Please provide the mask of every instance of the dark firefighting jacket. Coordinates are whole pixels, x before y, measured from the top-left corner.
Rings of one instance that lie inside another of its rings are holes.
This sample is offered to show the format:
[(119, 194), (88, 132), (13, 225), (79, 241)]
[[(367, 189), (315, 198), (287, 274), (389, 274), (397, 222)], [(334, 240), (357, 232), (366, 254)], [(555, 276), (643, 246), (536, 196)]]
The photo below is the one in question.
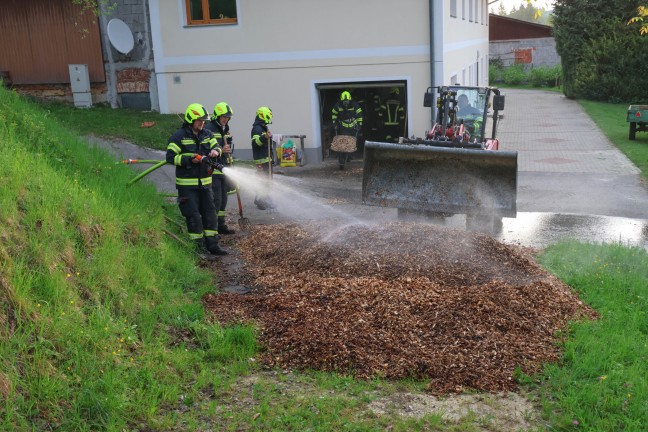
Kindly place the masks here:
[[(211, 131), (216, 139), (220, 148), (223, 148), (226, 142), (230, 144), (231, 150), (233, 151), (232, 137), (229, 133), (229, 125), (227, 124), (223, 127), (217, 120), (213, 120), (205, 124), (205, 128)], [(227, 154), (221, 153), (218, 158), (218, 163), (224, 166), (231, 166), (233, 161), (232, 160), (231, 153)], [(214, 174), (222, 174), (222, 172), (214, 169)]]
[(350, 100), (347, 106), (345, 108), (343, 101), (339, 101), (332, 107), (332, 123), (339, 123), (344, 129), (353, 129), (357, 127), (361, 127), (363, 122), (363, 112), (361, 106), (354, 100)]
[(254, 162), (257, 164), (270, 163), (270, 154), (268, 144), (268, 139), (267, 135), (268, 127), (266, 123), (262, 119), (257, 116), (251, 130), (251, 140)]
[(216, 149), (220, 155), (221, 151), (216, 139), (210, 130), (204, 129), (196, 136), (189, 125), (185, 124), (179, 129), (169, 138), (166, 155), (167, 162), (176, 166), (176, 188), (199, 188), (208, 187), (212, 184), (211, 168), (207, 163), (195, 164), (191, 162), (195, 154), (203, 156), (207, 156), (212, 149)]

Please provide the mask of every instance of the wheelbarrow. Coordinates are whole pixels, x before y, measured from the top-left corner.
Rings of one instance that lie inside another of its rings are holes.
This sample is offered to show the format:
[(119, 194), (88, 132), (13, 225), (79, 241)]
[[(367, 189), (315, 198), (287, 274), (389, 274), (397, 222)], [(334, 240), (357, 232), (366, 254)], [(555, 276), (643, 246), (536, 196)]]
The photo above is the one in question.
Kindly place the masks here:
[(627, 113), (627, 122), (629, 122), (629, 140), (635, 140), (637, 131), (644, 132), (648, 132), (648, 105), (629, 105)]
[(357, 150), (357, 138), (359, 130), (357, 127), (355, 130), (355, 136), (340, 134), (337, 133), (337, 125), (335, 131), (336, 133), (331, 144), (330, 149), (338, 153), (339, 168), (343, 170), (349, 155)]

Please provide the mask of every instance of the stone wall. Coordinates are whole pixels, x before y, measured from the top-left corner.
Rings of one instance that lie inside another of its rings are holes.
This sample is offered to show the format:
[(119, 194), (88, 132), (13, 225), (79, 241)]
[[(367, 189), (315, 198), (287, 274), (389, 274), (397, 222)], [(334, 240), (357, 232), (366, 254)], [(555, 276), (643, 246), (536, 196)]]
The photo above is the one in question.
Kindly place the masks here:
[[(100, 17), (103, 43), (103, 50), (106, 70), (107, 100), (114, 107), (145, 109), (159, 109), (154, 69), (152, 42), (150, 31), (150, 21), (148, 3), (144, 0), (113, 0), (109, 3), (115, 6)], [(133, 35), (134, 45), (133, 50), (126, 54), (120, 52), (113, 47), (107, 35), (107, 25), (113, 18), (118, 18), (128, 25)]]
[(517, 62), (524, 64), (527, 69), (537, 67), (552, 67), (560, 64), (560, 57), (557, 52), (554, 37), (546, 38), (524, 39), (517, 40), (493, 41), (489, 42), (489, 55), (490, 59), (498, 58), (502, 60), (503, 67), (507, 67)]

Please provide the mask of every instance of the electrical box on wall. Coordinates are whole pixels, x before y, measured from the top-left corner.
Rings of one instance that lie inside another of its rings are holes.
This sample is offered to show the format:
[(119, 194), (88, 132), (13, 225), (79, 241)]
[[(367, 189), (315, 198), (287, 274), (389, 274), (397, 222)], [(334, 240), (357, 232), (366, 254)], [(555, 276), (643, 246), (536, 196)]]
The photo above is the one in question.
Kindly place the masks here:
[(90, 87), (90, 82), (87, 64), (69, 64), (70, 83), (74, 101), (75, 107), (88, 107), (92, 106)]

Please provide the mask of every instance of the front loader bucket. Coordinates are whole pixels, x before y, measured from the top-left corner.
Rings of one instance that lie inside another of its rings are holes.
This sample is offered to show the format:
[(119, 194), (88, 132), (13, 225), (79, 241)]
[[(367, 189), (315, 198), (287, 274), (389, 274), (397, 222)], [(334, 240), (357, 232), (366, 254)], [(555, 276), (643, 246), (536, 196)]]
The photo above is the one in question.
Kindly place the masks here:
[(364, 164), (362, 197), (365, 204), (403, 209), (441, 213), (502, 216), (509, 217), (516, 217), (517, 175), (517, 152), (439, 147), (427, 145), (397, 144), (366, 141), (364, 148)]

